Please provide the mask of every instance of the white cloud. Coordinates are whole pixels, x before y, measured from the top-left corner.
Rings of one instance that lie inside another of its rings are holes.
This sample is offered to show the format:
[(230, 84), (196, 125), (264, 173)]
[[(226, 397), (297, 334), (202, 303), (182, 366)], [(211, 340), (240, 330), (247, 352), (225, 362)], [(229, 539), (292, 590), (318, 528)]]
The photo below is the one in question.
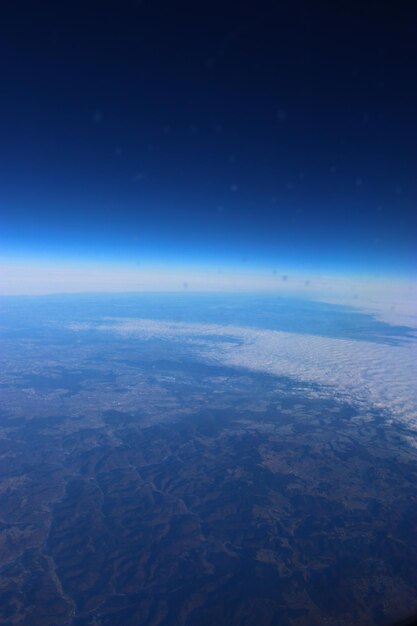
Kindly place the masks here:
[[(417, 428), (417, 340), (398, 345), (388, 345), (363, 341), (357, 341), (242, 327), (155, 321), (156, 320), (120, 319), (106, 319), (94, 328), (106, 332), (113, 332), (122, 336), (146, 338), (164, 337), (174, 341), (186, 342), (193, 346), (198, 356), (211, 362), (232, 366), (242, 367), (320, 385), (320, 394), (325, 397), (337, 398), (358, 404), (365, 410), (374, 407), (385, 409), (396, 419), (402, 420)], [(79, 324), (71, 326), (75, 331), (91, 326)], [(209, 337), (223, 337), (225, 342), (211, 341)], [(230, 336), (239, 339), (237, 343), (229, 341)]]

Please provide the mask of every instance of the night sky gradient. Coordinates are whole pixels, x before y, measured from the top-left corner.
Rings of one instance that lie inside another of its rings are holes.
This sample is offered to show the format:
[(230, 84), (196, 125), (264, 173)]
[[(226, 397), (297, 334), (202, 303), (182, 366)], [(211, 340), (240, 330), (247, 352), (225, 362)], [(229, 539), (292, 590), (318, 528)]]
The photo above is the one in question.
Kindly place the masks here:
[(417, 79), (416, 3), (275, 1), (243, 2), (22, 2), (18, 0), (1, 6), (1, 96), (0, 100), (1, 174), (1, 258), (91, 261), (111, 263), (172, 264), (216, 267), (239, 266), (416, 276), (417, 188)]

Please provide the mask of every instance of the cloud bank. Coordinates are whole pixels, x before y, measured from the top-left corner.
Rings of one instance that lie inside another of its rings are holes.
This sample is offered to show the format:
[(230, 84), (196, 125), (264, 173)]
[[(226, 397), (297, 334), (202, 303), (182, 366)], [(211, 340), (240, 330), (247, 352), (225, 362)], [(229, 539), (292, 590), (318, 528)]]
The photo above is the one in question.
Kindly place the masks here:
[(93, 328), (102, 332), (110, 332), (129, 339), (163, 338), (188, 344), (196, 357), (212, 363), (245, 368), (278, 376), (283, 376), (320, 386), (306, 391), (312, 395), (356, 403), (361, 412), (376, 408), (386, 411), (396, 420), (400, 420), (417, 429), (417, 340), (397, 346), (277, 331), (211, 324), (164, 322), (152, 320), (113, 318), (96, 325), (74, 324), (70, 326), (75, 332)]

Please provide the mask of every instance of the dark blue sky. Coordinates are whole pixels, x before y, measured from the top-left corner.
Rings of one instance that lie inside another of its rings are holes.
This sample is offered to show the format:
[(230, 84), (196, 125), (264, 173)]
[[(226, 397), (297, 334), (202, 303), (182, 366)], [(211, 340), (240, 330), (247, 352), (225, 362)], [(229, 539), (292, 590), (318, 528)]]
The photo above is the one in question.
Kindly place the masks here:
[(16, 2), (1, 8), (1, 169), (1, 243), (4, 257), (40, 257), (118, 261), (226, 265), (279, 266), (349, 272), (415, 273), (417, 175), (416, 7), (414, 3), (348, 2), (171, 2)]

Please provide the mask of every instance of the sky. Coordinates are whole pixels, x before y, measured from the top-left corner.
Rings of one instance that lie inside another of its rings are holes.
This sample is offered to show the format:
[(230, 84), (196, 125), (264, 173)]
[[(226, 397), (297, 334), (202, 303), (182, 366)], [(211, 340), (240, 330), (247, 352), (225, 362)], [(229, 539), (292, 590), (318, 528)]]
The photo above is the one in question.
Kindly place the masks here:
[(0, 263), (3, 270), (0, 292), (5, 294), (16, 277), (27, 269), (25, 286), (35, 268), (82, 267), (123, 268), (124, 272), (147, 271), (150, 280), (160, 268), (180, 276), (195, 272), (277, 273), (281, 276), (320, 274), (410, 278), (417, 275), (417, 175), (416, 7), (414, 3), (275, 1), (242, 2), (216, 1), (210, 3), (153, 1), (37, 3), (17, 0), (0, 8), (1, 97), (0, 102)]

